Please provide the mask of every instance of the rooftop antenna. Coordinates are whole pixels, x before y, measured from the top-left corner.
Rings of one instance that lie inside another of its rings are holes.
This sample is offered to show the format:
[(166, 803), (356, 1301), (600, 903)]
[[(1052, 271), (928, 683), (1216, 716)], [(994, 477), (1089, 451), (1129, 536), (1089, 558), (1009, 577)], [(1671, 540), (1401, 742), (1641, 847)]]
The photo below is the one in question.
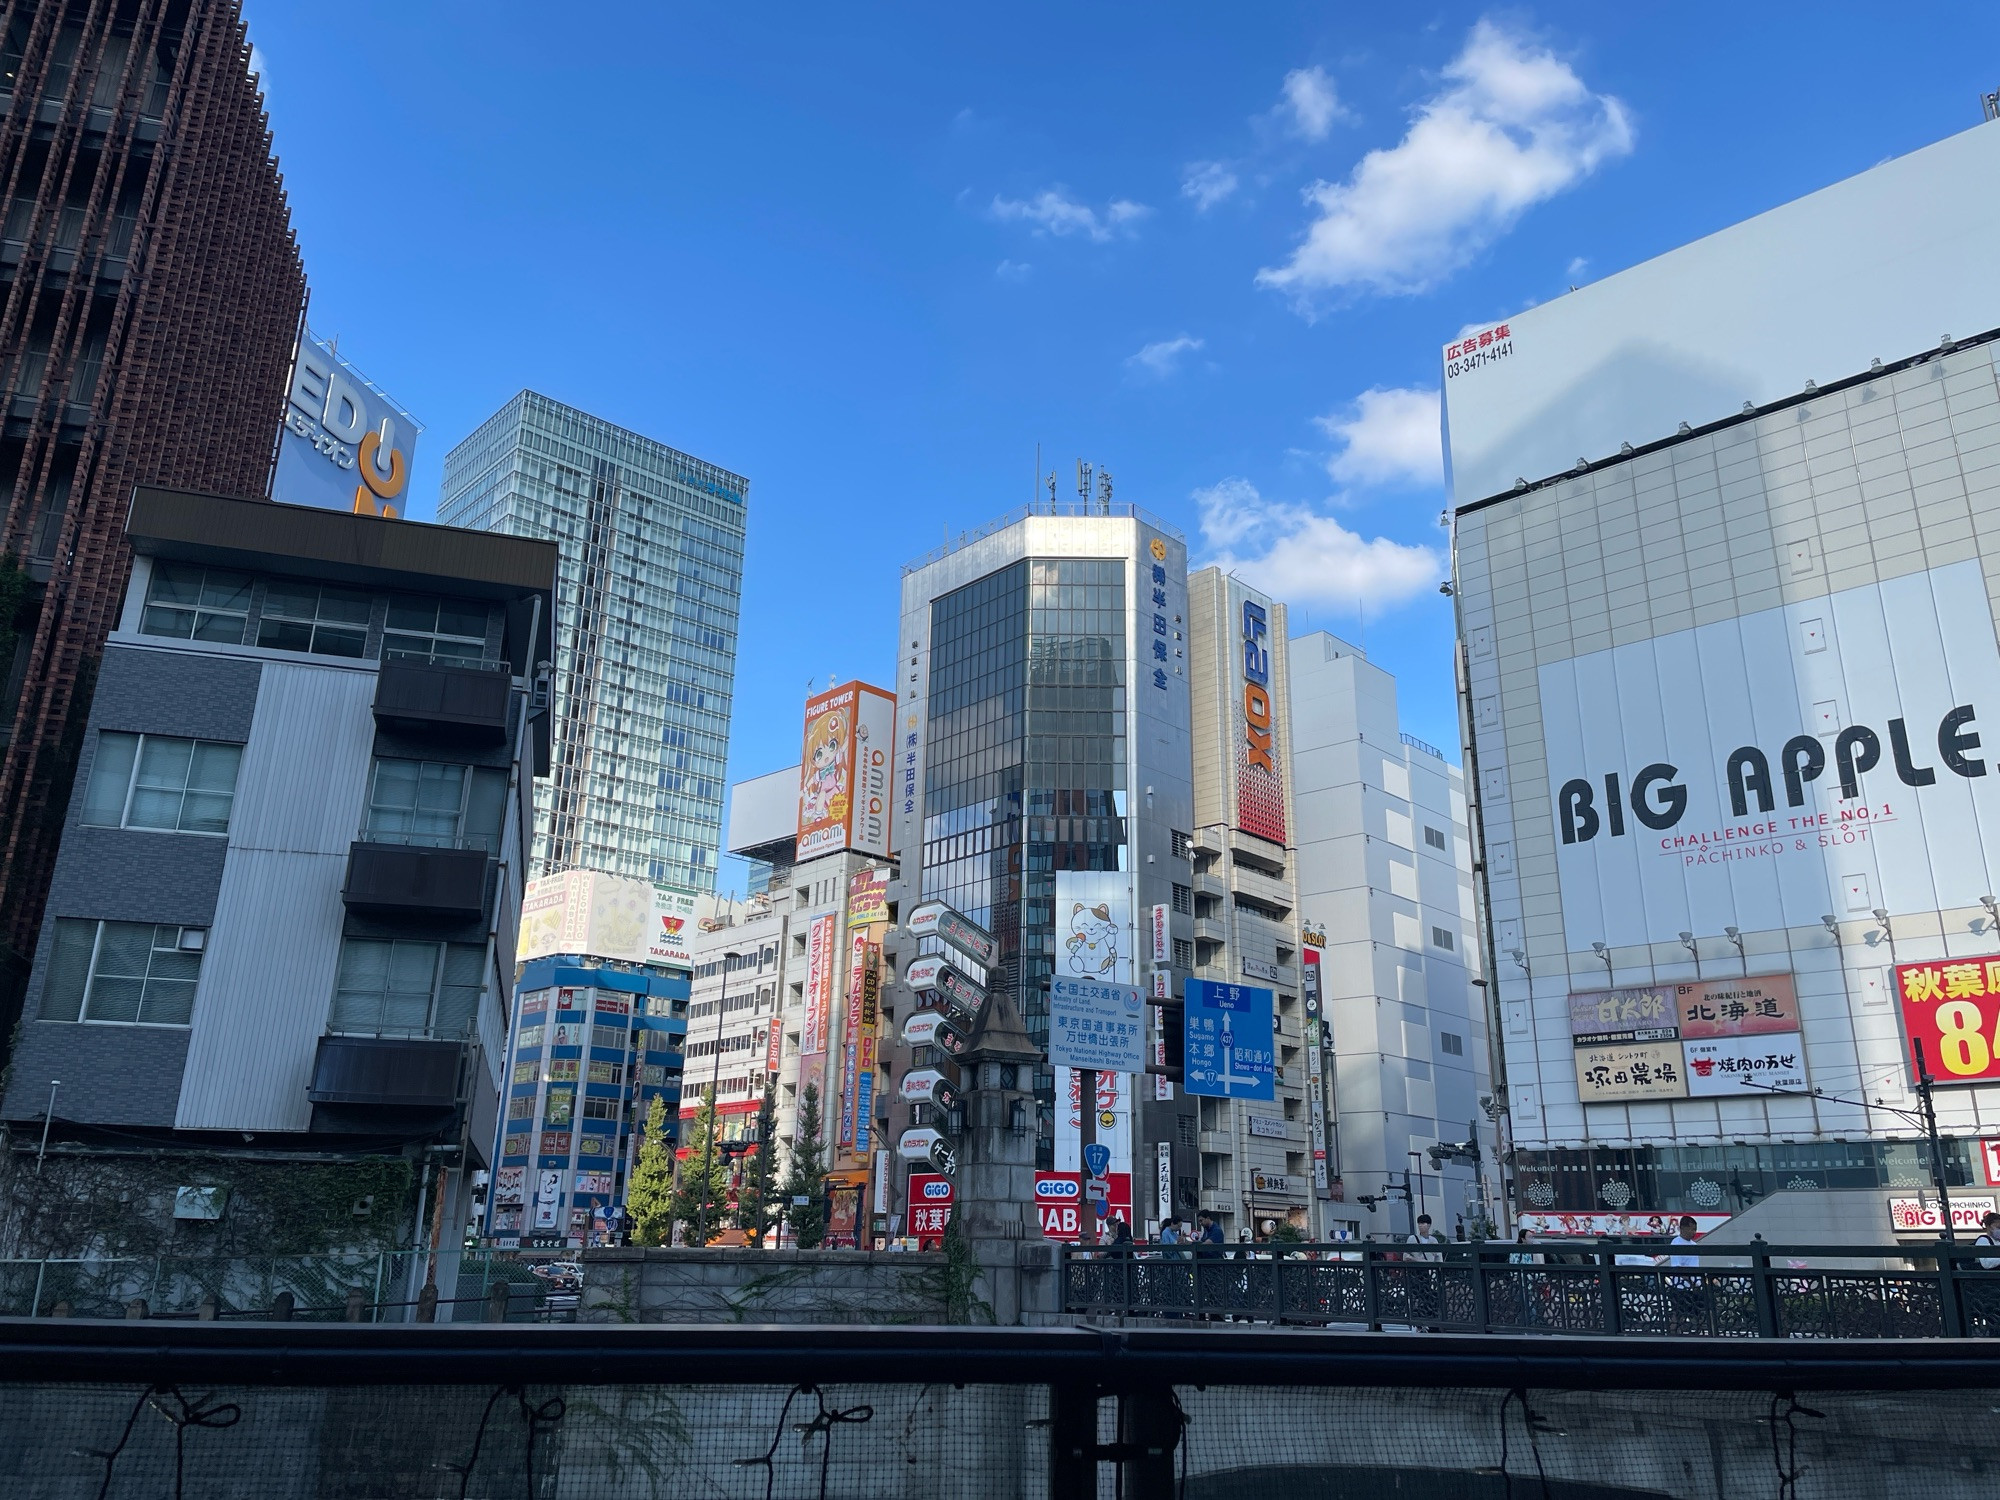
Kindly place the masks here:
[(1047, 486), (1052, 516), (1055, 508), (1057, 493), (1057, 479), (1055, 470), (1051, 469), (1047, 476)]
[(1988, 121), (2000, 120), (2000, 90), (1982, 94), (1981, 99), (1984, 119)]
[(1092, 468), (1087, 462), (1077, 459), (1077, 488), (1085, 513), (1088, 513), (1092, 484)]
[(1111, 515), (1111, 506), (1113, 491), (1113, 478), (1108, 471), (1099, 471), (1099, 493), (1101, 513), (1107, 516)]

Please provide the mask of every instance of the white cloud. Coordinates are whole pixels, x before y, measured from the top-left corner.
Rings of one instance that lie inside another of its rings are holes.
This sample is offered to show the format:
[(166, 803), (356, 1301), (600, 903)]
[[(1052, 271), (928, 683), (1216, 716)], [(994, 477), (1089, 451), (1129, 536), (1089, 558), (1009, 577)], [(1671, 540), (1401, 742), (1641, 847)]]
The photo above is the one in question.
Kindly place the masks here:
[(1335, 122), (1348, 116), (1348, 112), (1339, 102), (1334, 84), (1322, 68), (1316, 66), (1287, 73), (1282, 86), (1284, 105), (1292, 117), (1292, 130), (1307, 141), (1317, 142), (1326, 138)]
[(990, 211), (997, 220), (1029, 223), (1037, 233), (1065, 237), (1077, 233), (1095, 242), (1106, 242), (1153, 211), (1146, 206), (1126, 199), (1113, 199), (1101, 213), (1069, 196), (1065, 188), (1056, 186), (1027, 199), (994, 198)]
[(1318, 214), (1288, 264), (1259, 271), (1257, 282), (1309, 303), (1314, 294), (1357, 286), (1387, 293), (1421, 292), (1466, 263), (1530, 208), (1576, 185), (1600, 165), (1633, 149), (1633, 126), (1626, 107), (1614, 96), (1592, 93), (1565, 61), (1489, 20), (1478, 22), (1459, 55), (1444, 70), (1445, 87), (1420, 106), (1398, 145), (1369, 152), (1344, 183), (1316, 182), (1303, 195)]
[(1158, 378), (1165, 378), (1176, 372), (1182, 355), (1203, 349), (1205, 340), (1184, 334), (1174, 338), (1150, 343), (1126, 359), (1126, 366)]
[(1443, 575), (1443, 560), (1430, 548), (1399, 543), (1385, 537), (1366, 538), (1306, 506), (1265, 499), (1247, 479), (1233, 478), (1194, 492), (1203, 536), (1211, 551), (1209, 561), (1287, 603), (1343, 609), (1361, 606), (1376, 610), (1403, 603), (1436, 584)]
[(1361, 394), (1345, 411), (1315, 419), (1324, 432), (1343, 446), (1327, 463), (1328, 473), (1336, 480), (1352, 484), (1442, 484), (1443, 474), (1439, 391), (1404, 388), (1373, 388)]
[(1233, 194), (1239, 185), (1238, 177), (1227, 164), (1215, 161), (1191, 162), (1185, 169), (1181, 190), (1183, 196), (1193, 201), (1197, 210), (1204, 213)]
[(1004, 281), (1018, 283), (1026, 280), (1032, 272), (1032, 263), (1020, 262), (1004, 258), (995, 268), (995, 276)]

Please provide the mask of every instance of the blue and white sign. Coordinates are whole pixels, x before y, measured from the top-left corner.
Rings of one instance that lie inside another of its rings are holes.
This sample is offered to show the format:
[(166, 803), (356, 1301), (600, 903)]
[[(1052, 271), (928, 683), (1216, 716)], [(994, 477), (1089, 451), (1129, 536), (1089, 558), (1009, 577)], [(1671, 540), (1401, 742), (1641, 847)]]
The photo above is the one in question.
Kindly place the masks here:
[(1093, 1179), (1103, 1179), (1108, 1171), (1111, 1157), (1110, 1148), (1103, 1143), (1094, 1141), (1083, 1146), (1082, 1155), (1089, 1176)]
[(1184, 1080), (1188, 1095), (1264, 1100), (1274, 1099), (1274, 995), (1271, 989), (1191, 979), (1186, 982)]
[(1050, 991), (1049, 1054), (1053, 1065), (1079, 1070), (1121, 1073), (1144, 1073), (1145, 1032), (1141, 994), (1136, 986), (1058, 975), (1053, 978)]

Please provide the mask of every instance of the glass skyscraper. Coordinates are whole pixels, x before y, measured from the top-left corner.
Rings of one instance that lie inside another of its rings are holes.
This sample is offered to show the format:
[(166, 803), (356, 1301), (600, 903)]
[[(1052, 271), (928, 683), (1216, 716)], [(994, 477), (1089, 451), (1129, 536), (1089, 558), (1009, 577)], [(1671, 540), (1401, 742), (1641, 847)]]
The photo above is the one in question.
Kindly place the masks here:
[(538, 784), (533, 875), (580, 867), (706, 891), (714, 890), (738, 630), (748, 480), (532, 391), (523, 391), (447, 454), (438, 516), (445, 524), (555, 540), (561, 548), (553, 668), (552, 773)]

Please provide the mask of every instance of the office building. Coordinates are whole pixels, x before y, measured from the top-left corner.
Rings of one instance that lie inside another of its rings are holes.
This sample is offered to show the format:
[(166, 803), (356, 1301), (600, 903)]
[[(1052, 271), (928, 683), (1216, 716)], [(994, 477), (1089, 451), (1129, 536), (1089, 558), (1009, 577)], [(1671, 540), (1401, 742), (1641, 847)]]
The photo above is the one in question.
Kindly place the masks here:
[(562, 556), (553, 662), (554, 752), (552, 775), (538, 795), (533, 857), (536, 875), (583, 868), (702, 892), (714, 890), (740, 605), (747, 480), (531, 391), (523, 391), (447, 454), (438, 517), (448, 525), (555, 540)]
[[(890, 893), (904, 911), (924, 900), (943, 900), (993, 934), (1000, 951), (986, 983), (1007, 998), (1037, 1047), (1048, 1046), (1048, 983), (1057, 972), (1149, 987), (1162, 978), (1176, 997), (1193, 966), (1190, 947), (1156, 963), (1138, 914), (1175, 904), (1174, 887), (1189, 884), (1194, 815), (1191, 779), (1186, 547), (1179, 533), (1132, 507), (1104, 500), (1058, 515), (1041, 505), (956, 541), (905, 569), (896, 677), (897, 711), (892, 810), (901, 877)], [(1146, 1076), (1099, 1073), (1098, 1138), (1111, 1147), (1111, 1207), (1141, 1228), (1169, 1213), (1192, 1218), (1201, 1182), (1192, 1103)], [(1077, 1075), (1036, 1069), (1035, 1159), (1040, 1171), (1078, 1173), (1081, 1112)], [(896, 1131), (927, 1124), (931, 1104), (896, 1104)], [(938, 944), (897, 934), (897, 970)], [(927, 1059), (896, 1042), (896, 1077)], [(1180, 913), (1171, 929), (1192, 945), (1192, 917)], [(904, 1214), (905, 1181), (893, 1182), (891, 1214)], [(898, 1009), (914, 1002), (899, 985)], [(1154, 1022), (1148, 1044), (1164, 1040)]]
[(494, 1150), (486, 1235), (496, 1247), (575, 1248), (616, 1238), (623, 1229), (627, 1190), (653, 1100), (663, 1100), (669, 1132), (679, 1114), (689, 980), (686, 967), (634, 963), (579, 953), (534, 958), (521, 967), (506, 1067), (505, 1108)]
[(93, 678), (119, 614), (131, 561), (124, 526), (135, 485), (167, 485), (237, 495), (264, 495), (285, 396), (287, 368), (306, 299), (303, 271), (236, 0), (137, 0), (117, 6), (13, 5), (0, 46), (0, 158), (9, 195), (0, 209), (0, 404), (7, 412), (0, 448), (0, 595), (9, 602), (0, 626), (0, 1048), (11, 1038), (71, 793)]
[(2000, 1126), (2000, 1072), (1990, 1040), (2000, 1019), (2000, 785), (1989, 765), (2000, 686), (1994, 603), (2000, 575), (2000, 296), (1987, 249), (1999, 228), (2000, 123), (1986, 123), (1461, 339), (1443, 349), (1464, 722), (1520, 1221), (1537, 1229), (1651, 1231), (1681, 1213), (1778, 1242), (1837, 1220), (1854, 1241), (1939, 1231), (1915, 1090), (1917, 1061), (1933, 1076), (1960, 1226), (1995, 1205), (1977, 1142)]
[[(1320, 1013), (1317, 1052), (1324, 1104), (1314, 1163), (1315, 1187), (1325, 1164), (1324, 1232), (1365, 1238), (1407, 1234), (1422, 1212), (1447, 1236), (1498, 1220), (1499, 1154), (1486, 1106), (1492, 1094), (1463, 772), (1434, 747), (1400, 730), (1395, 679), (1356, 647), (1323, 631), (1288, 642), (1291, 769), (1305, 998)], [(1480, 1141), (1479, 1170), (1462, 1158), (1432, 1162), (1433, 1146), (1466, 1144)]]
[[(546, 716), (534, 706), (532, 666), (546, 652), (556, 550), (546, 543), (248, 500), (140, 489), (124, 533), (134, 570), (96, 682), (1, 1114), (15, 1132), (48, 1130), (50, 1166), (95, 1186), (38, 1196), (14, 1253), (103, 1254), (150, 1241), (163, 1253), (202, 1253), (222, 1216), (254, 1225), (276, 1206), (255, 1187), (257, 1170), (283, 1162), (309, 1181), (346, 1163), (403, 1160), (415, 1179), (408, 1201), (377, 1194), (327, 1231), (385, 1247), (440, 1233), (450, 1247), (468, 1216), (466, 1174), (489, 1164), (511, 990), (531, 783), (547, 759)], [(92, 1196), (133, 1203), (131, 1227), (66, 1213)], [(220, 1192), (214, 1213), (181, 1214), (176, 1189)]]
[(1191, 879), (1174, 880), (1170, 912), (1190, 922), (1194, 977), (1273, 989), (1276, 1053), (1271, 1101), (1196, 1099), (1202, 1207), (1219, 1216), (1227, 1234), (1284, 1223), (1317, 1238), (1317, 1205), (1326, 1193), (1324, 1158), (1316, 1149), (1306, 1014), (1302, 1002), (1296, 856), (1298, 822), (1293, 803), (1294, 750), (1288, 674), (1286, 606), (1210, 566), (1188, 577), (1194, 814)]

